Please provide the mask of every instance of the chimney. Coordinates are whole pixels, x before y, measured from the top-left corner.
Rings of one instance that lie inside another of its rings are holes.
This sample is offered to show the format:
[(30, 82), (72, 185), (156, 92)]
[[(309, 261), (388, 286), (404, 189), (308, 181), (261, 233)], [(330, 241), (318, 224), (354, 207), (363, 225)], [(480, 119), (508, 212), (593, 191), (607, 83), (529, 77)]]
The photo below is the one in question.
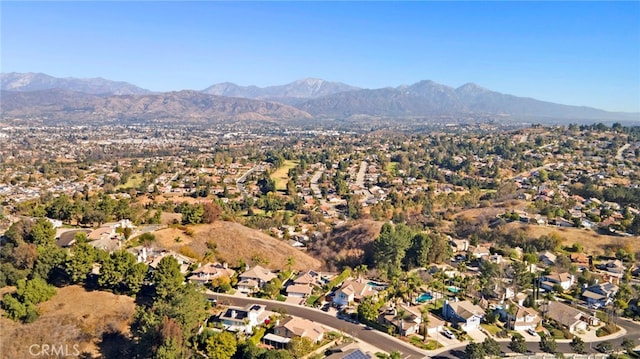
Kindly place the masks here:
[(238, 313), (234, 310), (232, 310), (231, 313), (231, 318), (236, 318), (237, 314)]
[(223, 268), (226, 269), (228, 269), (228, 265), (225, 261), (223, 264)]

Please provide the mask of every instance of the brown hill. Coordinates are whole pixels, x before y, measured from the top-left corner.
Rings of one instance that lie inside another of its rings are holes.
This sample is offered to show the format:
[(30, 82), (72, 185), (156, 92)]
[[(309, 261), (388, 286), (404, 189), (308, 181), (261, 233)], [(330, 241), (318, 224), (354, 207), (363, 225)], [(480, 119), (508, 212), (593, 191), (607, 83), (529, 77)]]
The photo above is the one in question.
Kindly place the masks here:
[(383, 222), (378, 222), (370, 220), (361, 220), (356, 222), (351, 222), (336, 228), (313, 242), (309, 249), (309, 253), (320, 259), (324, 260), (329, 270), (338, 270), (345, 265), (353, 268), (360, 264), (366, 264), (370, 266), (373, 264), (373, 241), (379, 235)]
[(239, 120), (269, 120), (306, 119), (311, 117), (309, 114), (290, 106), (267, 101), (209, 95), (194, 91), (183, 91), (144, 95), (121, 95), (101, 96), (56, 89), (28, 92), (18, 92), (2, 91), (2, 117), (15, 117), (19, 118), (32, 117), (47, 118), (48, 123), (66, 122), (81, 122), (85, 125), (87, 121), (105, 122), (110, 121), (140, 121), (171, 122), (175, 121), (206, 124), (212, 121)]
[(135, 306), (133, 297), (116, 295), (106, 292), (97, 291), (89, 292), (79, 286), (70, 286), (57, 289), (57, 293), (51, 300), (38, 305), (41, 315), (35, 322), (27, 324), (16, 323), (4, 317), (0, 317), (0, 351), (2, 358), (11, 358), (50, 357), (46, 355), (30, 355), (41, 354), (40, 347), (29, 347), (35, 344), (43, 344), (56, 345), (57, 351), (61, 344), (64, 351), (63, 355), (76, 356), (76, 349), (81, 353), (91, 353), (87, 357), (110, 356), (106, 354), (121, 352), (128, 343), (129, 326), (134, 314)]
[[(262, 263), (271, 269), (285, 269), (287, 265), (287, 257), (294, 257), (294, 263), (293, 268), (299, 270), (318, 269), (323, 266), (322, 262), (299, 250), (292, 247), (285, 242), (269, 236), (261, 232), (233, 222), (218, 221), (212, 224), (189, 226), (184, 230), (176, 228), (168, 228), (155, 232), (157, 243), (160, 247), (198, 256), (203, 259), (207, 252), (207, 241), (212, 241), (216, 246), (216, 256), (217, 260), (235, 264), (241, 259), (250, 265)], [(187, 232), (193, 232), (189, 236)]]

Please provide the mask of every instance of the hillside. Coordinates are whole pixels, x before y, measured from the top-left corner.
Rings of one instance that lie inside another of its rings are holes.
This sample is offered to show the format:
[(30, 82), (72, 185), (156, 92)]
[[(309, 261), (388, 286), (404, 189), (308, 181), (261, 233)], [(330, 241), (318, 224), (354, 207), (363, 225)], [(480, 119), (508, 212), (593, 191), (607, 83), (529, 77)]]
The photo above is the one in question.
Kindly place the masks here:
[(315, 116), (340, 118), (359, 115), (401, 117), (416, 117), (430, 115), (456, 115), (462, 118), (471, 115), (492, 115), (504, 118), (560, 120), (640, 120), (640, 114), (620, 113), (609, 112), (589, 107), (564, 105), (504, 94), (489, 90), (472, 83), (455, 88), (429, 81), (421, 81), (411, 85), (344, 92), (309, 100), (297, 106), (299, 108)]
[(383, 223), (370, 220), (360, 220), (360, 221), (349, 223), (339, 227), (328, 233), (322, 238), (315, 241), (309, 250), (310, 254), (325, 261), (329, 270), (337, 270), (346, 265), (352, 267), (365, 263), (371, 265), (373, 260), (373, 241), (379, 234)]
[(182, 230), (175, 228), (168, 228), (155, 232), (158, 246), (178, 251), (188, 249), (200, 256), (204, 256), (207, 250), (206, 241), (212, 241), (216, 244), (217, 253), (216, 258), (220, 261), (225, 261), (235, 265), (240, 258), (250, 265), (256, 264), (256, 260), (267, 262), (265, 266), (276, 269), (285, 269), (288, 257), (293, 257), (295, 263), (293, 268), (298, 270), (317, 269), (322, 268), (322, 262), (305, 253), (290, 246), (285, 242), (269, 236), (261, 232), (233, 222), (218, 221), (212, 224), (204, 225), (189, 226), (193, 231), (193, 235), (188, 235)]
[(152, 92), (150, 91), (122, 81), (113, 81), (101, 78), (93, 78), (83, 79), (68, 77), (70, 78), (58, 78), (41, 73), (2, 73), (0, 76), (2, 90), (13, 91), (37, 91), (53, 89), (61, 89), (90, 94), (109, 94), (116, 95), (139, 94), (148, 94)]
[(111, 122), (145, 121), (162, 122), (183, 122), (207, 124), (213, 121), (236, 120), (264, 121), (278, 119), (282, 120), (310, 118), (310, 115), (293, 107), (278, 103), (247, 99), (233, 98), (209, 95), (194, 91), (185, 91), (146, 95), (100, 96), (66, 90), (55, 89), (42, 91), (24, 92), (2, 91), (2, 116), (19, 118), (30, 117), (46, 118), (47, 123), (64, 123)]
[(57, 289), (57, 294), (50, 300), (39, 305), (41, 315), (35, 322), (27, 324), (16, 323), (4, 317), (0, 317), (0, 345), (2, 358), (24, 358), (33, 357), (29, 352), (29, 347), (34, 344), (45, 343), (58, 345), (62, 344), (70, 356), (74, 353), (76, 344), (79, 352), (91, 353), (89, 357), (119, 357), (118, 353), (122, 353), (127, 342), (126, 338), (129, 334), (129, 326), (135, 310), (134, 298), (112, 294), (107, 292), (97, 291), (90, 292), (79, 286), (70, 286)]

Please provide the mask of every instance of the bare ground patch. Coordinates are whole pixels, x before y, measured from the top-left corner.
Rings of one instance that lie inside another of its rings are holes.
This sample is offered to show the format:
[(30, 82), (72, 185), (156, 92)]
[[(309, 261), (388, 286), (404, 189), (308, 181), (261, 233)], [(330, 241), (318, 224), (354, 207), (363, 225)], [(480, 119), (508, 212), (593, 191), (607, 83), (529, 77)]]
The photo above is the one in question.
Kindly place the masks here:
[(232, 264), (236, 263), (241, 259), (252, 265), (260, 261), (266, 261), (266, 267), (285, 269), (288, 257), (294, 257), (294, 268), (300, 270), (322, 268), (322, 263), (304, 252), (289, 246), (286, 242), (276, 239), (258, 231), (233, 222), (218, 221), (212, 224), (191, 226), (187, 226), (193, 233), (189, 236), (184, 231), (177, 228), (168, 228), (155, 232), (157, 246), (178, 251), (188, 248), (202, 258), (207, 251), (206, 241), (212, 241), (217, 247), (217, 260), (226, 261)]
[[(27, 324), (16, 323), (4, 317), (0, 317), (0, 352), (3, 358), (26, 358), (33, 357), (29, 351), (30, 346), (45, 344), (63, 346), (68, 354), (74, 354), (76, 348), (81, 352), (88, 353), (87, 357), (100, 357), (102, 354), (100, 350), (103, 335), (111, 333), (118, 333), (124, 337), (129, 337), (129, 326), (133, 317), (135, 306), (133, 297), (115, 295), (107, 292), (95, 291), (90, 292), (79, 286), (69, 286), (57, 289), (57, 294), (49, 301), (39, 304), (41, 315), (35, 322)], [(33, 346), (32, 352), (40, 347)]]
[(611, 254), (607, 252), (609, 248), (626, 247), (630, 249), (634, 252), (640, 252), (640, 236), (625, 237), (605, 235), (597, 233), (591, 230), (578, 228), (531, 225), (513, 222), (506, 225), (506, 228), (524, 228), (529, 236), (537, 238), (543, 235), (550, 235), (556, 232), (562, 239), (562, 246), (570, 246), (576, 243), (581, 243), (585, 253), (594, 255)]

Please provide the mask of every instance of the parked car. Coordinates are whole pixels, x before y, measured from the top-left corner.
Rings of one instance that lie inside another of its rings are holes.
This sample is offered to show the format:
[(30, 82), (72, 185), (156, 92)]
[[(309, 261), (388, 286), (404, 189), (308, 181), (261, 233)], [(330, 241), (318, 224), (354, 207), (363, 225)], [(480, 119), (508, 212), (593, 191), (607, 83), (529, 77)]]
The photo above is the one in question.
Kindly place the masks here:
[(448, 329), (444, 329), (442, 333), (443, 333), (444, 336), (450, 339), (454, 339), (454, 334), (450, 331)]
[(530, 329), (527, 329), (527, 333), (533, 336), (537, 336), (537, 333), (532, 328), (528, 328)]
[(609, 354), (613, 352), (613, 347), (611, 343), (607, 341), (604, 342), (600, 343), (596, 346), (596, 349), (602, 353)]

